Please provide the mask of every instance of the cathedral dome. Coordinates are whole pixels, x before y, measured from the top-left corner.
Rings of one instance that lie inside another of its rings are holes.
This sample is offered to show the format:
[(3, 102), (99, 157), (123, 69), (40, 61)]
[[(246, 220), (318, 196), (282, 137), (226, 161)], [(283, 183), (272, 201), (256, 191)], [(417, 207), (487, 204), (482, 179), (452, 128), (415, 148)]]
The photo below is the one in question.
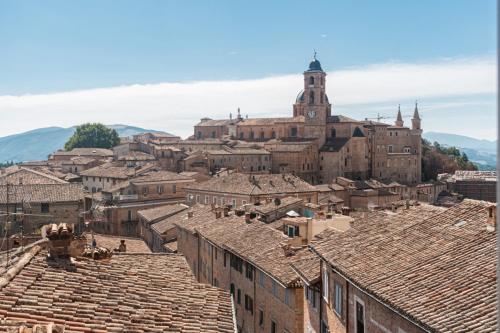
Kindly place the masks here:
[(322, 71), (321, 65), (319, 61), (316, 59), (314, 59), (314, 60), (310, 62), (308, 71)]

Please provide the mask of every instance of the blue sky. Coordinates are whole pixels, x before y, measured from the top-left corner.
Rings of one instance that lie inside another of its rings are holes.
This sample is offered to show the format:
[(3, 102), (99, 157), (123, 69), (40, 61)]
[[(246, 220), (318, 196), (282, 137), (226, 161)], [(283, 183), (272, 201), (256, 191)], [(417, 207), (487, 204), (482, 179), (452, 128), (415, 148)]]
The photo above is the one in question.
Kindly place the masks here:
[[(200, 81), (243, 81), (302, 73), (315, 48), (325, 70), (335, 72), (383, 64), (398, 63), (411, 65), (441, 63), (463, 59), (473, 63), (486, 59), (491, 62), (496, 56), (496, 2), (491, 0), (425, 1), (233, 1), (34, 1), (0, 0), (0, 96), (55, 95), (65, 92), (135, 85), (148, 85), (166, 83), (190, 83)], [(362, 108), (385, 108), (418, 98), (424, 103), (462, 103), (456, 112), (467, 117), (480, 110), (491, 126), (495, 117), (494, 94), (491, 89), (473, 90), (472, 94), (466, 91), (429, 98), (415, 90), (414, 97), (397, 95), (383, 101), (346, 102), (343, 109), (362, 115)], [(477, 128), (465, 131), (471, 135), (494, 138), (494, 130)], [(0, 136), (16, 131), (37, 127), (35, 123), (0, 129)], [(63, 121), (53, 124), (64, 126), (82, 120), (57, 114), (52, 117)], [(177, 124), (158, 124), (157, 119), (149, 127), (175, 131)], [(461, 131), (460, 125), (448, 128), (444, 124), (430, 129), (451, 132)], [(212, 111), (200, 105), (199, 114), (193, 113), (191, 118), (198, 119)], [(137, 120), (126, 115), (121, 119), (117, 113), (115, 124)], [(14, 106), (27, 114), (36, 114), (36, 110)], [(221, 109), (235, 109), (237, 100), (230, 105), (221, 105)], [(282, 106), (288, 112), (294, 99), (290, 99)], [(112, 113), (118, 111), (105, 104), (102, 109)], [(177, 113), (179, 109), (172, 109), (166, 104), (167, 112)], [(479, 105), (470, 106), (469, 100), (480, 101)], [(335, 91), (330, 91), (330, 99), (335, 101)], [(98, 117), (87, 121), (104, 121)], [(0, 117), (5, 117), (0, 107)]]

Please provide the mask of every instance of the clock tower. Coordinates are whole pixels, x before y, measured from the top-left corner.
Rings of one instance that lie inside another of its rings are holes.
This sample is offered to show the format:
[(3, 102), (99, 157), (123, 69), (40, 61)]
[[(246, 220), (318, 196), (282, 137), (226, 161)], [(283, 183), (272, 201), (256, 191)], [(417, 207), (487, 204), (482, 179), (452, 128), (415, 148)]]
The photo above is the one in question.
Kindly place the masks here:
[(299, 94), (293, 107), (293, 116), (305, 116), (305, 133), (307, 137), (318, 138), (321, 146), (324, 143), (327, 118), (331, 113), (331, 105), (325, 92), (326, 74), (322, 69), (320, 62), (316, 58), (316, 53), (315, 51), (313, 59), (310, 63), (308, 69), (303, 73), (304, 77), (304, 88)]

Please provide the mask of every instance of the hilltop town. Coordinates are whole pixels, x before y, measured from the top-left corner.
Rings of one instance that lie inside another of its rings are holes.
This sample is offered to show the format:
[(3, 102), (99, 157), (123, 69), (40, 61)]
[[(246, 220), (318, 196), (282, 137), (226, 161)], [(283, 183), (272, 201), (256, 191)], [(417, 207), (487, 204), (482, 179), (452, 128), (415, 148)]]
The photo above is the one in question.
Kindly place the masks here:
[(121, 138), (112, 148), (85, 147), (54, 151), (47, 160), (26, 162), (0, 169), (0, 332), (285, 332), (289, 333), (308, 332), (496, 332), (496, 172), (461, 170), (439, 174), (435, 180), (422, 182), (422, 123), (417, 102), (408, 120), (399, 107), (394, 110), (396, 121), (391, 125), (369, 117), (359, 121), (337, 113), (326, 93), (327, 76), (316, 54), (303, 73), (303, 87), (290, 109), (290, 117), (253, 118), (237, 109), (225, 119), (202, 118), (186, 140), (172, 134), (146, 133)]

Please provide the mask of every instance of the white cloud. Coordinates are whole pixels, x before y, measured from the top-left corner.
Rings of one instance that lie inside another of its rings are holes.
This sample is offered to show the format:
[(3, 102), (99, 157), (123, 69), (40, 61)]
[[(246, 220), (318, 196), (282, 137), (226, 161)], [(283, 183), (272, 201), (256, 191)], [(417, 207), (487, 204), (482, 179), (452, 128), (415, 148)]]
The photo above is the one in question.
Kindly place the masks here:
[[(112, 124), (121, 123), (162, 130), (185, 136), (192, 134), (192, 126), (202, 117), (227, 117), (231, 111), (235, 115), (237, 107), (241, 107), (242, 113), (251, 116), (291, 116), (293, 102), (303, 83), (302, 74), (296, 74), (251, 80), (229, 81), (206, 81), (186, 83), (168, 83), (124, 86), (38, 95), (0, 96), (0, 136), (7, 135), (35, 128), (51, 126), (70, 126), (88, 121)], [(357, 115), (363, 110), (368, 111), (362, 117), (372, 117), (376, 115), (375, 109), (381, 104), (389, 105), (416, 99), (420, 101), (425, 114), (425, 101), (448, 97), (447, 103), (453, 102), (453, 98), (465, 98), (479, 94), (496, 94), (496, 64), (493, 58), (482, 58), (469, 59), (446, 59), (433, 62), (413, 64), (392, 62), (329, 72), (327, 79), (328, 93), (330, 100), (339, 111), (353, 109)], [(442, 124), (442, 131), (446, 131), (446, 124)], [(323, 59), (324, 66), (329, 62)]]

